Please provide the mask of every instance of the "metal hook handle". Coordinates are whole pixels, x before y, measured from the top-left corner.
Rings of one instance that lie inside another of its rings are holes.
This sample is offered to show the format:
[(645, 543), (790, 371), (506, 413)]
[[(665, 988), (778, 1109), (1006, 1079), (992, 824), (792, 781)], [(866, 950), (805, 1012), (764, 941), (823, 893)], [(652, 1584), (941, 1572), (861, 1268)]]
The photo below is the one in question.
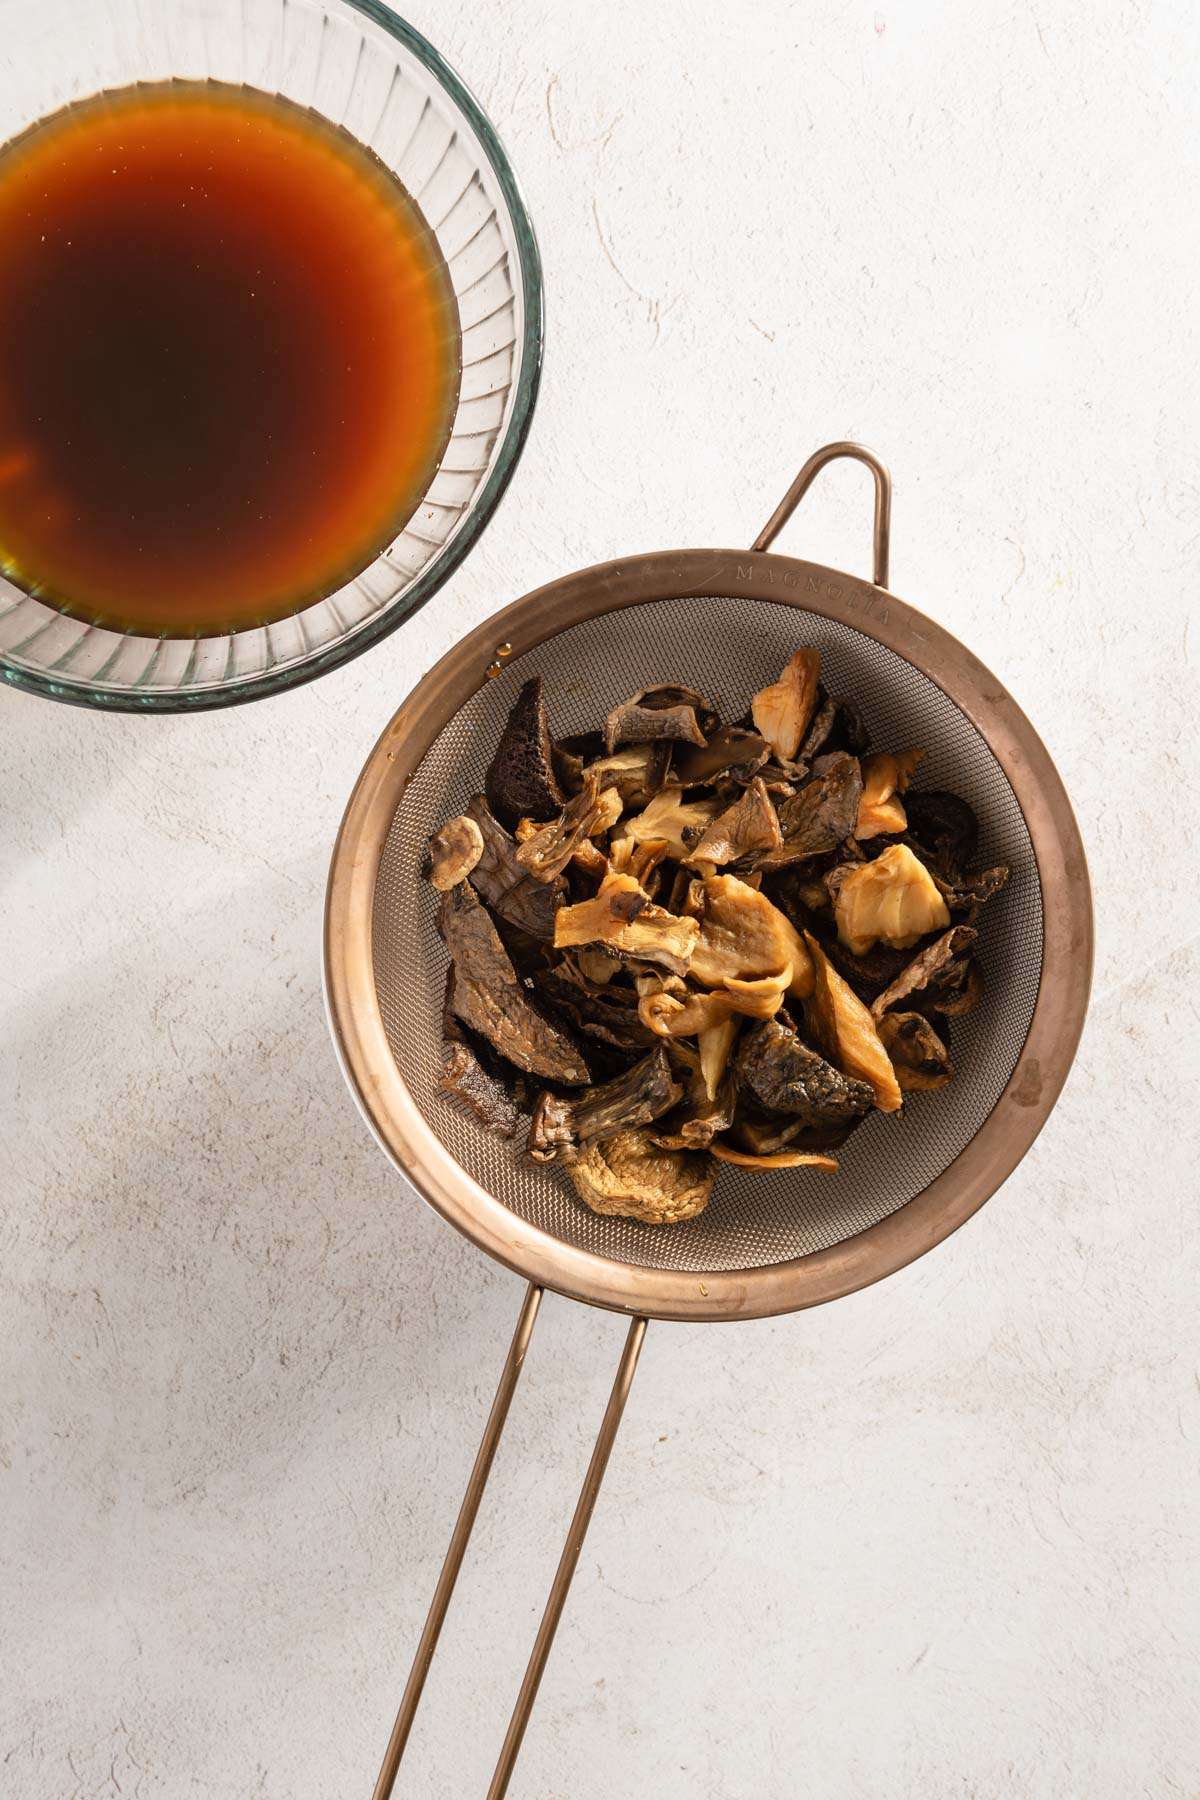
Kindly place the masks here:
[(842, 457), (862, 462), (873, 474), (875, 489), (873, 551), (873, 583), (884, 589), (888, 585), (890, 539), (891, 479), (886, 466), (871, 450), (850, 441), (840, 441), (825, 446), (813, 453), (805, 463), (769, 520), (751, 546), (754, 551), (766, 551), (808, 490), (816, 476), (829, 463)]
[[(525, 1299), (394, 1725), (373, 1794), (373, 1800), (389, 1800), (521, 1370), (544, 1290), (531, 1282)], [(648, 1321), (640, 1315), (632, 1319), (607, 1406), (489, 1791), (487, 1800), (502, 1800), (507, 1790), (599, 1492), (635, 1372)]]

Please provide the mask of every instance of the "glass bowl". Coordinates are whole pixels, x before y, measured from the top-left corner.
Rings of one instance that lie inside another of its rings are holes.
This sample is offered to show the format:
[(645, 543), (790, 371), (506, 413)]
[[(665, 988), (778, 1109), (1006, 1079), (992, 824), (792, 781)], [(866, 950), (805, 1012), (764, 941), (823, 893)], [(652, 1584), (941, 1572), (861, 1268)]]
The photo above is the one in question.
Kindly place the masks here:
[(542, 360), (542, 294), (540, 262), (533, 229), (512, 170), (491, 124), (461, 80), (419, 33), (376, 0), (153, 0), (30, 0), (6, 11), (3, 57), (8, 76), (0, 88), (0, 143), (70, 102), (139, 81), (212, 79), (245, 84), (290, 98), (344, 127), (396, 173), (436, 236), (453, 281), (462, 333), (462, 384), (450, 440), (422, 502), (395, 540), (350, 582), (281, 622), (214, 636), (158, 637), (113, 631), (69, 617), (0, 575), (0, 673), (15, 687), (78, 704), (134, 711), (190, 710), (242, 702), (297, 685), (361, 653), (421, 607), (461, 562), (487, 523), (515, 467), (530, 423)]

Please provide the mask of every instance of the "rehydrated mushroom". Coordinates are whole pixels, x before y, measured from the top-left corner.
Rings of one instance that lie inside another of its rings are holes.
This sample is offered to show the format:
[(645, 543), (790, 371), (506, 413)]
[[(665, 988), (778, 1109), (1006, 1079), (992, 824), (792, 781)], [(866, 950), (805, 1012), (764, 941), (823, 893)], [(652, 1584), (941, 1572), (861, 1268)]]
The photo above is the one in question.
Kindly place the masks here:
[(877, 943), (871, 950), (859, 955), (850, 952), (837, 937), (818, 932), (822, 947), (834, 966), (864, 1002), (870, 1005), (884, 989), (899, 976), (910, 960), (909, 951)]
[(914, 1002), (916, 996), (944, 985), (948, 971), (966, 962), (966, 953), (977, 939), (977, 932), (971, 927), (957, 924), (911, 960), (872, 1003), (871, 1012), (877, 1020), (904, 1001)]
[(860, 1120), (856, 1119), (841, 1126), (815, 1127), (796, 1119), (757, 1113), (741, 1097), (731, 1135), (737, 1146), (757, 1156), (772, 1154), (791, 1146), (798, 1149), (832, 1151), (845, 1142)]
[(896, 753), (877, 753), (862, 760), (863, 787), (854, 834), (860, 840), (904, 832), (907, 822), (906, 812), (898, 796), (904, 793), (925, 753), (922, 748)]
[(528, 1105), (528, 1090), (523, 1077), (489, 1052), (481, 1041), (473, 1041), (454, 1013), (454, 965), (448, 970), (442, 1015), (442, 1071), (438, 1087), (450, 1102), (471, 1115), (495, 1134), (507, 1138), (516, 1137), (524, 1125), (524, 1110)]
[(709, 1153), (720, 1161), (751, 1170), (768, 1170), (801, 1166), (809, 1166), (836, 1173), (839, 1165), (834, 1157), (823, 1151), (809, 1151), (790, 1148), (763, 1155), (750, 1154), (718, 1141), (711, 1145)]
[(789, 762), (795, 758), (816, 704), (821, 663), (819, 650), (803, 647), (793, 654), (778, 679), (755, 694), (750, 707), (754, 725), (782, 761)]
[(557, 949), (598, 943), (632, 957), (660, 965), (681, 976), (687, 972), (701, 929), (694, 919), (678, 917), (652, 903), (634, 878), (626, 874), (610, 873), (594, 897), (571, 906), (561, 906), (555, 916), (554, 942)]
[(950, 924), (949, 910), (929, 872), (906, 845), (892, 845), (875, 860), (837, 871), (840, 878), (834, 900), (834, 912), (839, 938), (853, 954), (865, 954), (879, 941), (899, 949), (911, 947), (924, 935)]
[(703, 993), (689, 988), (681, 982), (654, 983), (638, 1000), (639, 1017), (646, 1028), (661, 1037), (674, 1038), (699, 1035), (737, 1015), (761, 1019), (768, 1018), (778, 1011), (790, 980), (791, 969), (789, 964), (779, 974), (751, 981), (726, 978), (721, 987)]
[(715, 730), (720, 721), (717, 712), (703, 696), (685, 687), (663, 685), (642, 690), (610, 711), (605, 726), (605, 745), (610, 754), (624, 744), (653, 742), (662, 739), (685, 742), (697, 746), (705, 745), (707, 733)]
[(689, 850), (688, 832), (701, 835), (720, 810), (720, 802), (715, 799), (684, 800), (682, 787), (675, 783), (667, 783), (649, 802), (643, 811), (622, 821), (613, 838), (614, 849), (625, 840), (635, 844), (652, 841), (665, 843), (669, 856), (677, 860), (685, 859)]
[(671, 762), (672, 743), (664, 740), (659, 742), (631, 744), (589, 763), (581, 773), (580, 782), (585, 772), (596, 776), (602, 789), (611, 788), (616, 790), (624, 806), (644, 806), (659, 790), (665, 781)]
[(721, 1085), (740, 1026), (740, 1020), (736, 1016), (701, 1032), (697, 1038), (700, 1070), (706, 1095), (714, 1100)]
[(458, 815), (444, 823), (428, 842), (428, 879), (438, 892), (444, 892), (467, 878), (479, 862), (484, 847), (482, 834), (478, 823), (468, 815)]
[(812, 1127), (837, 1127), (854, 1123), (866, 1115), (874, 1103), (874, 1091), (868, 1083), (844, 1075), (801, 1041), (796, 1033), (778, 1019), (759, 1023), (741, 1036), (733, 1066), (740, 1089), (769, 1113), (789, 1115)]
[(809, 1028), (828, 1056), (843, 1073), (867, 1082), (873, 1090), (877, 1109), (887, 1112), (899, 1110), (903, 1100), (896, 1077), (871, 1014), (832, 966), (812, 934), (805, 934), (813, 965), (814, 989), (805, 1009)]
[(606, 1083), (593, 1087), (583, 1099), (565, 1099), (548, 1091), (540, 1095), (534, 1109), (529, 1138), (529, 1154), (536, 1160), (553, 1160), (564, 1148), (614, 1136), (622, 1131), (649, 1124), (671, 1110), (683, 1096), (683, 1084), (675, 1077), (666, 1048), (659, 1044), (633, 1066)]
[(469, 878), (472, 886), (492, 911), (510, 925), (539, 941), (552, 942), (556, 912), (563, 896), (563, 884), (536, 881), (518, 860), (517, 845), (493, 814), (483, 796), (477, 794), (468, 806), (468, 815), (480, 831), (483, 845), (480, 857)]
[(951, 882), (960, 876), (974, 858), (978, 839), (978, 823), (973, 808), (959, 796), (943, 790), (926, 790), (907, 795), (904, 806), (909, 840), (937, 874)]
[(826, 753), (845, 751), (859, 758), (869, 750), (869, 736), (862, 716), (852, 701), (827, 695), (820, 689), (818, 696), (818, 707), (798, 751), (799, 760), (811, 762), (823, 749)]
[[(654, 1035), (639, 1018), (638, 997), (634, 990), (609, 978), (602, 982), (591, 980), (577, 960), (587, 955), (585, 949), (565, 955), (538, 975), (537, 996), (561, 1020), (575, 1030), (611, 1049), (626, 1053), (641, 1054), (652, 1045)], [(610, 969), (616, 969), (620, 964), (612, 963)]]
[(811, 963), (799, 934), (783, 913), (763, 894), (733, 875), (711, 875), (703, 881), (699, 935), (691, 959), (691, 973), (706, 987), (720, 987), (727, 978), (742, 979), (775, 975), (789, 964), (792, 972), (788, 991), (800, 998), (811, 991), (812, 976)]
[(987, 869), (963, 874), (953, 881), (947, 880), (934, 871), (933, 877), (944, 900), (951, 913), (962, 913), (972, 920), (980, 909), (1006, 885), (1010, 872), (1008, 865), (999, 864)]
[(654, 1142), (664, 1149), (703, 1149), (708, 1147), (719, 1134), (729, 1129), (733, 1122), (737, 1103), (737, 1089), (731, 1073), (727, 1072), (719, 1084), (715, 1095), (708, 1094), (698, 1055), (677, 1046), (673, 1054), (683, 1062), (688, 1077), (686, 1097), (679, 1107), (658, 1121), (651, 1134)]
[(706, 740), (702, 746), (683, 745), (676, 749), (672, 763), (675, 780), (685, 787), (711, 781), (725, 773), (735, 771), (742, 777), (752, 776), (768, 759), (771, 748), (760, 734), (737, 726), (720, 726)]
[(754, 858), (756, 868), (769, 870), (833, 852), (853, 833), (864, 785), (858, 759), (841, 751), (821, 757), (813, 764), (812, 773), (795, 794), (780, 801), (778, 815), (783, 841), (781, 847)]
[(709, 1153), (659, 1148), (645, 1129), (624, 1132), (602, 1142), (591, 1144), (565, 1167), (581, 1199), (598, 1214), (626, 1216), (647, 1224), (675, 1224), (698, 1215), (709, 1201), (717, 1169)]
[(621, 803), (614, 790), (598, 792), (598, 780), (594, 773), (587, 772), (582, 790), (562, 808), (557, 817), (529, 834), (516, 850), (516, 859), (537, 881), (551, 881), (562, 872), (579, 846), (597, 832), (608, 829), (620, 815)]
[(949, 1083), (954, 1073), (946, 1044), (923, 1015), (915, 1012), (888, 1012), (878, 1022), (879, 1035), (891, 1060), (901, 1091), (938, 1091)]
[(532, 1007), (492, 921), (468, 884), (461, 884), (443, 893), (438, 910), (438, 927), (452, 958), (454, 979), (450, 1000), (456, 1018), (487, 1040), (506, 1060), (525, 1072), (568, 1085), (584, 1085), (590, 1080), (589, 1068), (570, 1037)]
[(755, 776), (736, 801), (710, 823), (683, 860), (692, 863), (726, 864), (760, 851), (778, 850), (784, 842), (776, 810), (760, 777)]
[(564, 804), (564, 796), (554, 773), (552, 744), (544, 705), (542, 677), (536, 674), (523, 684), (514, 703), (485, 777), (485, 792), (489, 806), (500, 821), (512, 828), (523, 815), (541, 821), (550, 819)]

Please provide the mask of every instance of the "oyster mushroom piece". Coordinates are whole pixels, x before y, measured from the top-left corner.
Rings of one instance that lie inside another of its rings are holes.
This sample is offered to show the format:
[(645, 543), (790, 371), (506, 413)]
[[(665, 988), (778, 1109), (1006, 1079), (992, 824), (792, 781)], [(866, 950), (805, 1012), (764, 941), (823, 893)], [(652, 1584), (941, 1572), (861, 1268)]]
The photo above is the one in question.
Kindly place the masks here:
[(864, 785), (857, 758), (839, 751), (817, 759), (807, 782), (792, 796), (779, 801), (778, 816), (783, 839), (781, 847), (753, 858), (756, 869), (768, 870), (835, 851), (854, 831)]
[(628, 743), (646, 743), (664, 739), (702, 746), (706, 741), (706, 734), (716, 729), (720, 722), (718, 713), (703, 696), (685, 687), (664, 685), (643, 690), (609, 712), (605, 726), (605, 745), (609, 754)]
[(527, 835), (516, 851), (516, 861), (537, 880), (543, 882), (551, 881), (562, 872), (579, 846), (601, 830), (607, 830), (620, 814), (620, 800), (613, 789), (603, 794), (598, 791), (596, 775), (587, 773), (579, 794), (565, 804), (556, 818)]
[(516, 843), (494, 816), (483, 796), (476, 795), (466, 811), (481, 833), (483, 847), (479, 860), (468, 876), (472, 886), (495, 914), (511, 926), (542, 942), (552, 942), (556, 912), (565, 892), (562, 882), (545, 883), (535, 880), (518, 860)]
[(428, 846), (428, 877), (432, 886), (441, 893), (467, 878), (479, 862), (484, 847), (482, 834), (478, 823), (468, 815), (459, 815), (447, 821), (430, 839)]
[(753, 775), (768, 759), (771, 748), (760, 734), (737, 726), (721, 726), (700, 746), (682, 746), (675, 751), (673, 765), (674, 779), (684, 787), (712, 781), (715, 777), (734, 770), (743, 778)]
[(680, 982), (681, 993), (672, 992), (666, 984), (656, 983), (640, 996), (638, 1006), (639, 1019), (647, 1029), (659, 1036), (672, 1039), (700, 1035), (737, 1014), (758, 1019), (768, 1018), (778, 1011), (790, 980), (789, 964), (779, 975), (754, 981), (738, 981), (727, 977), (721, 988), (703, 992), (690, 991)]
[(451, 1000), (455, 1017), (486, 1040), (510, 1063), (527, 1073), (568, 1085), (584, 1085), (591, 1079), (588, 1066), (570, 1037), (537, 1011), (530, 1003), (492, 921), (469, 885), (463, 884), (446, 891), (439, 904), (437, 924), (452, 959), (454, 978)]
[(797, 930), (766, 896), (735, 876), (726, 874), (706, 877), (703, 883), (699, 937), (692, 955), (691, 972), (704, 986), (719, 988), (727, 978), (752, 979), (776, 974), (789, 964), (792, 972), (788, 991), (800, 998), (812, 990), (812, 964)]
[(580, 945), (602, 944), (625, 955), (660, 965), (677, 975), (686, 974), (701, 929), (695, 919), (677, 917), (652, 903), (633, 876), (614, 872), (605, 878), (596, 896), (571, 906), (560, 907), (554, 918), (554, 941), (556, 948), (569, 948)]
[(906, 1000), (944, 981), (947, 970), (966, 961), (965, 952), (976, 942), (977, 932), (969, 926), (954, 926), (913, 958), (872, 1003), (871, 1012), (877, 1020)]
[(644, 806), (663, 785), (671, 762), (672, 744), (668, 739), (652, 743), (631, 744), (591, 762), (581, 769), (580, 781), (587, 772), (597, 775), (601, 788), (615, 788), (624, 806)]
[(647, 1224), (661, 1225), (681, 1222), (699, 1214), (708, 1202), (716, 1176), (716, 1166), (707, 1152), (663, 1149), (655, 1145), (647, 1130), (624, 1131), (611, 1139), (588, 1145), (565, 1169), (581, 1199), (597, 1214), (626, 1216)]
[(649, 1124), (672, 1109), (683, 1096), (683, 1084), (675, 1077), (665, 1045), (657, 1045), (645, 1057), (612, 1080), (594, 1087), (581, 1099), (566, 1099), (547, 1091), (540, 1095), (535, 1107), (529, 1137), (529, 1153), (535, 1160), (550, 1161), (564, 1150)]
[(774, 805), (760, 777), (755, 776), (738, 799), (710, 823), (684, 858), (686, 862), (720, 865), (735, 861), (757, 851), (779, 850), (783, 842), (779, 819)]
[(754, 726), (782, 761), (791, 762), (796, 755), (816, 705), (821, 663), (820, 651), (803, 647), (793, 654), (778, 679), (754, 695), (750, 708)]
[(895, 1070), (897, 1080), (902, 1091), (937, 1091), (949, 1083), (954, 1073), (946, 1044), (925, 1017), (915, 1012), (888, 1012), (878, 1023), (879, 1034)]
[(825, 1152), (788, 1149), (760, 1155), (748, 1153), (716, 1140), (710, 1147), (710, 1154), (720, 1161), (743, 1168), (761, 1171), (802, 1166), (810, 1166), (835, 1173), (839, 1165), (834, 1157)]
[(897, 753), (877, 753), (862, 760), (863, 789), (853, 836), (861, 840), (904, 832), (907, 822), (906, 812), (898, 797), (905, 791), (925, 753), (921, 748)]
[(776, 1019), (760, 1023), (741, 1036), (733, 1066), (740, 1089), (767, 1112), (792, 1116), (807, 1125), (833, 1127), (852, 1124), (868, 1114), (874, 1102), (873, 1088), (864, 1081), (845, 1076), (802, 1042), (796, 1033)]
[(708, 1099), (715, 1099), (726, 1071), (733, 1045), (738, 1034), (740, 1022), (735, 1016), (700, 1033), (697, 1040), (700, 1072)]
[(650, 841), (662, 841), (667, 847), (667, 853), (676, 860), (681, 860), (689, 854), (689, 842), (684, 833), (702, 834), (720, 810), (720, 802), (714, 798), (684, 801), (682, 787), (668, 782), (650, 801), (642, 812), (624, 820), (613, 836), (614, 851), (619, 843), (629, 842), (635, 845)]
[(814, 937), (805, 934), (813, 965), (815, 987), (806, 1005), (806, 1018), (811, 1031), (828, 1056), (843, 1073), (868, 1083), (874, 1094), (877, 1109), (887, 1112), (900, 1110), (903, 1098), (891, 1064), (871, 1014), (827, 959)]
[(879, 941), (898, 949), (911, 947), (923, 936), (950, 923), (949, 909), (928, 870), (906, 845), (893, 845), (874, 860), (836, 871), (840, 878), (833, 901), (838, 937), (852, 954), (863, 955)]
[(544, 705), (542, 676), (535, 675), (523, 684), (514, 703), (485, 777), (485, 792), (489, 806), (500, 821), (511, 827), (524, 815), (539, 821), (549, 820), (563, 806), (565, 797), (556, 778), (553, 765), (553, 749)]

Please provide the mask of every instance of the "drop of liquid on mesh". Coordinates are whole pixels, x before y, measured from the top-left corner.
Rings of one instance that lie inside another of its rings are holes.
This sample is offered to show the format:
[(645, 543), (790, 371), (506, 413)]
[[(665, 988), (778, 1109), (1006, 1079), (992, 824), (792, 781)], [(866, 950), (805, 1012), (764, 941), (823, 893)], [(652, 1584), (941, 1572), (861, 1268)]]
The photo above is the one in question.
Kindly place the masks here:
[(17, 585), (69, 613), (118, 630), (185, 636), (243, 628), (284, 618), (350, 580), (387, 546), (422, 504), (451, 432), (460, 381), (460, 324), (448, 269), (419, 209), (383, 164), (347, 133), (291, 102), (246, 88), (210, 82), (139, 85), (64, 108), (0, 151), (0, 569)]

